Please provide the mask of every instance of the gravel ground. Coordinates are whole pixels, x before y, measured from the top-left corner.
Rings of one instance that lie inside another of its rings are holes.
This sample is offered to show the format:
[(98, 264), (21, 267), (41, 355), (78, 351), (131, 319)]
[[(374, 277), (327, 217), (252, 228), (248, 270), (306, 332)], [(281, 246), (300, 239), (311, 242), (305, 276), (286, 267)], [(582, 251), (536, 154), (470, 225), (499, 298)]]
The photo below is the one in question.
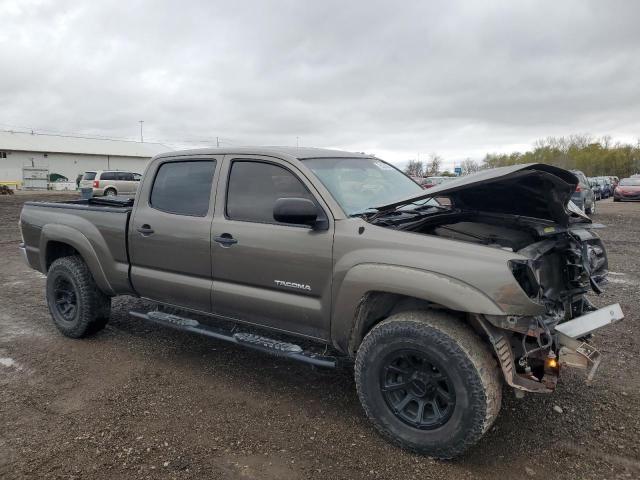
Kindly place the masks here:
[(80, 342), (59, 336), (49, 317), (44, 298), (45, 277), (23, 265), (17, 250), (20, 236), (16, 225), (22, 202), (32, 199), (65, 199), (65, 195), (18, 194), (0, 197), (0, 453), (0, 479), (29, 478), (209, 478), (444, 479), (566, 478), (585, 479), (640, 478), (640, 350), (636, 336), (640, 332), (636, 322), (640, 301), (640, 204), (620, 204), (602, 200), (594, 220), (609, 226), (601, 232), (610, 253), (611, 285), (605, 293), (593, 300), (600, 306), (619, 301), (628, 317), (594, 339), (606, 358), (594, 383), (587, 387), (580, 372), (564, 372), (556, 393), (549, 396), (528, 395), (521, 401), (506, 391), (500, 418), (483, 440), (463, 457), (447, 463), (403, 452), (381, 440), (361, 412), (350, 370), (323, 371), (210, 340), (175, 332), (128, 318), (127, 312), (143, 303), (133, 298), (115, 299), (111, 324), (97, 336)]

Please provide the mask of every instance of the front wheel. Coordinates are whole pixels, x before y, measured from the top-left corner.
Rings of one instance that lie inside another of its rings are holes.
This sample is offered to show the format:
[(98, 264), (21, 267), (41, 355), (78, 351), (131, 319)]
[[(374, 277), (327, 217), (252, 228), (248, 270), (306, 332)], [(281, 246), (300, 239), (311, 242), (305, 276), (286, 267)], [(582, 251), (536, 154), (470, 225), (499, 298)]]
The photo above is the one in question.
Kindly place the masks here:
[(356, 357), (355, 378), (358, 393), (365, 412), (378, 431), (388, 440), (404, 449), (443, 459), (455, 457), (477, 442), (493, 423), (500, 409), (502, 393), (502, 379), (495, 360), (484, 342), (466, 325), (453, 315), (442, 312), (416, 311), (396, 314), (374, 327), (363, 340)]
[(585, 213), (589, 215), (595, 214), (596, 212), (596, 202), (594, 198), (591, 203), (591, 207), (589, 208), (585, 208)]
[(111, 306), (110, 297), (101, 292), (98, 288), (86, 264), (80, 256), (70, 256), (56, 259), (52, 264), (47, 274), (47, 283), (46, 287), (48, 307), (55, 325), (61, 333), (72, 338), (81, 338), (96, 332), (104, 328), (109, 319)]

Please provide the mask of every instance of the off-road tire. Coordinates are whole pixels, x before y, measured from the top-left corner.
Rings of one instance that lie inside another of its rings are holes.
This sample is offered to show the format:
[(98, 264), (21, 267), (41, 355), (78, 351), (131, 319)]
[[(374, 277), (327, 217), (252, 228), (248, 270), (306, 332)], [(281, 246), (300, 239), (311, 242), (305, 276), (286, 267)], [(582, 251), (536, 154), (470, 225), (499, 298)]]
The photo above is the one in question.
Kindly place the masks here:
[(109, 188), (104, 191), (104, 196), (115, 196), (117, 195), (117, 191), (116, 190), (112, 188)]
[[(55, 325), (63, 335), (73, 338), (82, 338), (102, 330), (106, 325), (109, 319), (111, 308), (111, 298), (99, 290), (85, 262), (80, 256), (75, 255), (56, 259), (48, 270), (46, 289), (48, 307)], [(75, 311), (67, 319), (61, 312), (57, 304), (56, 289), (62, 282), (68, 290), (72, 292), (76, 303)]]
[[(471, 328), (452, 314), (440, 311), (411, 311), (396, 314), (377, 325), (367, 334), (358, 350), (355, 365), (355, 381), (359, 397), (366, 414), (376, 428), (386, 439), (404, 449), (442, 459), (448, 459), (458, 456), (479, 440), (493, 424), (500, 410), (502, 395), (502, 378), (496, 361), (485, 342), (477, 336)], [(442, 425), (433, 429), (420, 429), (406, 423), (394, 412), (387, 402), (381, 389), (385, 359), (395, 351), (402, 351), (407, 349), (418, 350), (433, 358), (451, 380), (455, 394), (455, 405), (449, 419)]]

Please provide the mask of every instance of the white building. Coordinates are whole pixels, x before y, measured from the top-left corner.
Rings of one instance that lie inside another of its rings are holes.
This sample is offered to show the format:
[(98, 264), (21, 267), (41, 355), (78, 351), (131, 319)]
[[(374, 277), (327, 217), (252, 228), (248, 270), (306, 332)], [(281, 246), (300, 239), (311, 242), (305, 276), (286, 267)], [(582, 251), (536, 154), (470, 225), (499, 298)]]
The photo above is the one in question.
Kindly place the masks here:
[(16, 182), (19, 186), (23, 180), (23, 167), (42, 167), (48, 169), (50, 174), (56, 173), (68, 178), (70, 182), (75, 182), (77, 175), (87, 170), (110, 169), (128, 170), (142, 174), (151, 157), (159, 153), (169, 151), (170, 147), (156, 143), (86, 138), (45, 134), (0, 131), (0, 182)]

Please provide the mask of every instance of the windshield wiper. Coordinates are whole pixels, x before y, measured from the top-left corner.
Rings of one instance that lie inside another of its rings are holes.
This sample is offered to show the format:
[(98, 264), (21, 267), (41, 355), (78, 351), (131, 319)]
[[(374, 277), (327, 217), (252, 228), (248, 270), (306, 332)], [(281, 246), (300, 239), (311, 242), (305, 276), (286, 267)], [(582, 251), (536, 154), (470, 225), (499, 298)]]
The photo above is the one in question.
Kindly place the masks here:
[(365, 217), (369, 215), (374, 214), (378, 212), (378, 209), (374, 208), (368, 208), (362, 211), (353, 213), (348, 215), (350, 218), (355, 217)]

